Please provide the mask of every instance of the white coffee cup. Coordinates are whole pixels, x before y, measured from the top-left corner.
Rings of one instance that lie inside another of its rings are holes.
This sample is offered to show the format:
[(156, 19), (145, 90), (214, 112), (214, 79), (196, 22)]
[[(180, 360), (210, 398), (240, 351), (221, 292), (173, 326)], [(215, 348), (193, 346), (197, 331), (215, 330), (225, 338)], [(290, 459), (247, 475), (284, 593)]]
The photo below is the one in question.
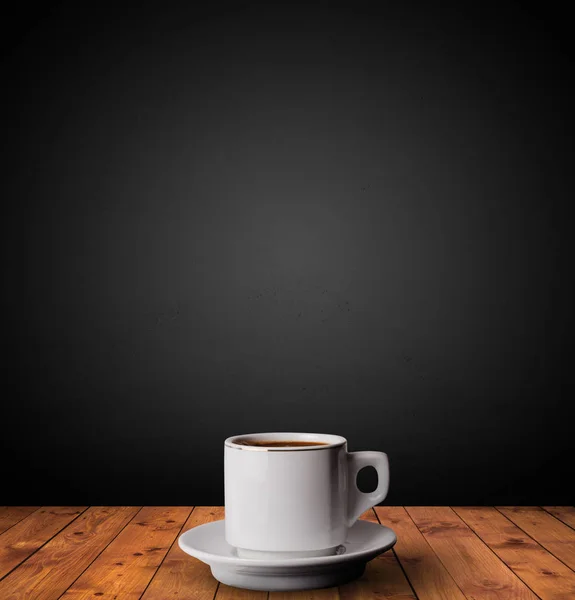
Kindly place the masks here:
[[(389, 468), (386, 453), (372, 451), (348, 452), (346, 439), (338, 435), (281, 432), (238, 435), (225, 439), (225, 538), (241, 557), (261, 557), (268, 554), (276, 558), (322, 556), (336, 553), (345, 540), (347, 532), (363, 512), (381, 502), (387, 495), (389, 484)], [(357, 473), (366, 466), (374, 466), (379, 477), (377, 489), (370, 493), (361, 493), (356, 484)], [(254, 441), (258, 443), (292, 441), (312, 444), (299, 446), (284, 446), (246, 445), (246, 441)]]

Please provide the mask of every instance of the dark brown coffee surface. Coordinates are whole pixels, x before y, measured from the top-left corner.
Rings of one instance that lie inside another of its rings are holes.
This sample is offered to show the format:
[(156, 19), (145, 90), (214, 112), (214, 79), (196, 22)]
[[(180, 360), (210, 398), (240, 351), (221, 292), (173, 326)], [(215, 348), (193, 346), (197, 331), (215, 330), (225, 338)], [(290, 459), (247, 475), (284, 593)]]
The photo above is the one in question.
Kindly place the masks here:
[(285, 447), (294, 447), (317, 446), (330, 445), (324, 442), (319, 442), (299, 440), (255, 440), (245, 439), (235, 441), (234, 443), (245, 446), (268, 447), (274, 448)]

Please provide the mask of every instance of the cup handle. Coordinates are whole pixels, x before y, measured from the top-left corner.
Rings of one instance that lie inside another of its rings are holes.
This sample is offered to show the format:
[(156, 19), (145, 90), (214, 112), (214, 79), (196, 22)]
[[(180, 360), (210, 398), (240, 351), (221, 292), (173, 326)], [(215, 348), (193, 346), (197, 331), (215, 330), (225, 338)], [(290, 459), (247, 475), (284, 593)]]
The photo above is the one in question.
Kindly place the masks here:
[[(383, 501), (387, 495), (389, 487), (389, 465), (387, 453), (374, 451), (348, 452), (348, 502), (347, 525), (349, 528), (356, 522), (363, 512)], [(376, 489), (372, 492), (368, 493), (364, 493), (359, 490), (357, 486), (357, 475), (360, 470), (367, 466), (372, 466), (376, 469), (378, 477), (378, 484)]]

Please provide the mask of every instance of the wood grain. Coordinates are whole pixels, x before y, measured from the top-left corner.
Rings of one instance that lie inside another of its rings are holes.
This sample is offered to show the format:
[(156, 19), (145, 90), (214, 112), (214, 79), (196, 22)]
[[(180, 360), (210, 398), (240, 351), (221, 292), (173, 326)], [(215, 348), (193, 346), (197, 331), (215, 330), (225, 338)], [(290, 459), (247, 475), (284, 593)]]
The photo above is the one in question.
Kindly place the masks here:
[(542, 600), (575, 600), (575, 573), (573, 567), (575, 532), (571, 525), (574, 510), (570, 507), (458, 507), (454, 509), (447, 507), (378, 507), (365, 512), (361, 519), (390, 525), (399, 535), (394, 549), (369, 562), (362, 578), (338, 588), (286, 593), (249, 591), (218, 584), (206, 565), (182, 552), (176, 542), (181, 532), (206, 522), (222, 519), (225, 515), (222, 507), (188, 507), (151, 507), (140, 510), (136, 507), (92, 507), (82, 512), (85, 507), (0, 507), (0, 522), (5, 528), (0, 537), (0, 573), (8, 573), (0, 581), (0, 600), (137, 600), (416, 600), (536, 600), (535, 592)]
[[(183, 552), (175, 541), (143, 596), (141, 600), (213, 600), (218, 584), (211, 574), (209, 566)], [(181, 530), (182, 533), (196, 526), (209, 522), (220, 520), (224, 518), (224, 507), (196, 507), (193, 511)]]
[(91, 507), (0, 582), (0, 599), (5, 600), (56, 600), (130, 520), (138, 511), (138, 507)]
[(335, 586), (331, 588), (327, 588), (305, 591), (283, 592), (269, 592), (269, 600), (339, 600), (338, 590)]
[[(364, 573), (361, 578), (339, 587), (339, 594), (340, 600), (367, 600), (391, 598), (395, 600), (415, 600), (414, 594), (394, 553), (390, 550), (369, 562)], [(372, 522), (380, 523), (373, 508), (363, 513), (361, 518)]]
[(220, 584), (217, 590), (216, 600), (267, 600), (268, 596), (268, 592), (262, 591), (248, 590), (232, 587), (222, 584)]
[(8, 529), (35, 511), (41, 507), (36, 506), (0, 506), (0, 534), (4, 533)]
[(139, 599), (179, 533), (192, 508), (188, 507), (144, 507), (65, 593), (62, 598), (68, 600), (93, 600), (95, 596), (103, 600), (115, 600), (119, 597), (123, 600)]
[(575, 529), (575, 508), (570, 506), (564, 506), (560, 507), (556, 506), (544, 506), (543, 509), (551, 514), (564, 523), (571, 527)]
[(498, 507), (498, 510), (550, 552), (572, 569), (575, 569), (575, 531), (539, 507)]
[(491, 507), (454, 507), (455, 511), (495, 553), (502, 560), (543, 600), (571, 600), (575, 598), (575, 573), (543, 548), (495, 509)]
[(375, 511), (381, 523), (392, 528), (397, 535), (398, 540), (394, 548), (395, 553), (404, 569), (409, 580), (420, 600), (466, 600), (464, 595), (403, 507), (376, 507)]
[(339, 587), (340, 600), (362, 600), (385, 599), (389, 598), (395, 600), (416, 600), (409, 584), (394, 554), (389, 551), (367, 563), (364, 575), (358, 579)]
[(481, 541), (449, 507), (406, 507), (407, 511), (429, 544), (464, 594), (471, 600), (537, 600), (535, 594), (509, 570), (507, 566)]
[(0, 579), (3, 577), (65, 527), (87, 509), (87, 507), (42, 507), (17, 523), (0, 536)]
[(373, 508), (371, 508), (364, 512), (360, 517), (360, 519), (379, 524), (379, 521)]

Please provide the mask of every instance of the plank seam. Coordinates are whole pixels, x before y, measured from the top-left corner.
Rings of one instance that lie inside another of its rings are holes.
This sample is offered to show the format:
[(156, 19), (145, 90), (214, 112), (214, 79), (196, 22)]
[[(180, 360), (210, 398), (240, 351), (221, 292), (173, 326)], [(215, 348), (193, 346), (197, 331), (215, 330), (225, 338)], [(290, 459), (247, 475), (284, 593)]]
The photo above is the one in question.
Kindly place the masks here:
[(487, 543), (483, 541), (479, 535), (469, 526), (463, 518), (459, 516), (457, 512), (450, 505), (449, 509), (454, 513), (457, 518), (461, 520), (464, 525), (474, 534), (483, 546), (484, 546), (489, 550), (504, 567), (508, 569), (508, 571), (522, 583), (534, 594), (536, 598), (542, 600), (540, 596), (527, 584), (506, 564), (504, 560), (499, 557), (490, 547)]
[(413, 593), (414, 599), (419, 600), (419, 597), (405, 571), (404, 567), (395, 550), (395, 549), (392, 548), (391, 550), (396, 559), (405, 578), (408, 583), (409, 586)]
[[(87, 507), (82, 511), (71, 521), (66, 525), (56, 532), (56, 533), (43, 543), (35, 550), (0, 578), (0, 582), (1, 581), (8, 576), (23, 564), (27, 561), (35, 554), (40, 550), (49, 542), (55, 537), (61, 533), (65, 529), (77, 520), (83, 513), (89, 509), (89, 507)], [(41, 507), (27, 516), (31, 516), (40, 510), (43, 507)]]
[(117, 533), (101, 550), (94, 558), (78, 576), (76, 579), (74, 579), (62, 594), (57, 598), (60, 600), (66, 593), (90, 567), (99, 557), (103, 552), (120, 534), (136, 517), (141, 511), (144, 507), (140, 507), (138, 511), (133, 515), (132, 519), (129, 519), (128, 521)]
[(552, 517), (558, 521), (562, 524), (565, 525), (575, 531), (575, 527), (574, 527), (562, 520), (560, 518), (546, 510), (543, 506), (538, 507), (541, 508), (544, 512)]
[[(410, 588), (411, 589), (415, 599), (419, 600), (419, 597), (407, 574), (401, 561), (394, 548), (391, 548), (392, 552), (395, 557)], [(375, 510), (375, 507), (371, 509), (380, 525), (384, 525), (381, 522), (377, 513)]]
[(13, 527), (24, 520), (25, 519), (34, 514), (42, 508), (44, 507), (40, 506), (34, 511), (23, 517), (19, 520), (14, 523), (6, 529), (0, 534), (0, 538), (3, 535)]
[(181, 534), (183, 528), (195, 509), (195, 505), (184, 519), (182, 524), (177, 534), (157, 568), (144, 589), (142, 593), (139, 597), (139, 599), (143, 598), (147, 590), (156, 576), (164, 562), (169, 553)]
[(553, 556), (568, 568), (575, 573), (575, 569), (569, 565), (565, 563), (562, 559), (557, 556), (549, 549), (542, 543), (539, 542), (532, 536), (511, 519), (501, 511), (495, 506), (494, 508), (505, 518), (511, 523), (519, 529), (528, 537), (543, 548), (546, 551)]
[(403, 506), (404, 510), (416, 529), (420, 534), (422, 538), (430, 549), (433, 554), (439, 561), (443, 567), (447, 575), (450, 577), (454, 584), (460, 591), (464, 598), (469, 598), (464, 592), (452, 575), (448, 568), (443, 562), (441, 558), (435, 551), (425, 536), (421, 531), (411, 516), (409, 512), (405, 506)]
[[(541, 598), (529, 585), (525, 580), (508, 565), (505, 560), (497, 555), (490, 547), (485, 541), (481, 540), (497, 557), (502, 562), (512, 571), (514, 575), (522, 581), (537, 597), (541, 599)], [(453, 509), (459, 517), (480, 540), (481, 538), (469, 523), (468, 524), (464, 517), (460, 515)], [(536, 540), (534, 540), (537, 545), (539, 545), (544, 552), (548, 552), (545, 548), (540, 545)], [(513, 525), (518, 526), (512, 522), (511, 522)], [(555, 558), (550, 552), (549, 554)]]

